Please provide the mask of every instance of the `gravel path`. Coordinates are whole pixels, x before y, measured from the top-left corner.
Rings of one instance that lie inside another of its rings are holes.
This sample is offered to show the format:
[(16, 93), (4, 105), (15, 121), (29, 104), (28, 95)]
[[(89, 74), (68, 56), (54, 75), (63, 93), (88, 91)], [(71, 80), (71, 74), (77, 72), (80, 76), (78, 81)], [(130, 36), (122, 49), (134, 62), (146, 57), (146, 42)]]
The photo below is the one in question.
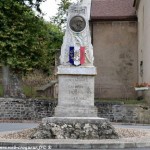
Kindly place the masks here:
[[(139, 138), (150, 137), (150, 130), (144, 129), (127, 128), (126, 128), (116, 128), (116, 130), (118, 133), (120, 137), (120, 139), (136, 138)], [(29, 139), (30, 135), (36, 130), (33, 128), (31, 129), (26, 129), (21, 131), (15, 132), (9, 132), (0, 134), (0, 139)]]

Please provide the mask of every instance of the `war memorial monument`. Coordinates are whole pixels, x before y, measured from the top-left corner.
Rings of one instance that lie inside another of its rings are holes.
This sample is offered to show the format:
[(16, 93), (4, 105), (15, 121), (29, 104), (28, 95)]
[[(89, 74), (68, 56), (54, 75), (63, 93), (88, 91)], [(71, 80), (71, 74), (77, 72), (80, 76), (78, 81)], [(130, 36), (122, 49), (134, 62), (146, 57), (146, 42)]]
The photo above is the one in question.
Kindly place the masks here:
[[(145, 147), (149, 149), (150, 143), (150, 135), (149, 126), (147, 130), (140, 126), (134, 129), (125, 127), (125, 129), (117, 130), (117, 134), (114, 128), (109, 121), (105, 118), (99, 118), (97, 115), (97, 110), (94, 104), (94, 79), (97, 73), (96, 68), (93, 64), (94, 59), (93, 54), (93, 48), (91, 42), (90, 32), (89, 27), (89, 16), (90, 12), (89, 7), (91, 0), (83, 0), (82, 3), (79, 3), (71, 5), (68, 12), (68, 16), (67, 27), (63, 43), (61, 50), (61, 57), (60, 55), (61, 64), (58, 68), (59, 94), (57, 107), (55, 109), (54, 117), (43, 118), (42, 123), (36, 128), (9, 134), (2, 136), (0, 144), (0, 148), (6, 147), (5, 149), (14, 145), (13, 149), (19, 147), (27, 149), (33, 149), (29, 147), (31, 146), (35, 149), (50, 149), (54, 148), (59, 149), (120, 149), (126, 148), (125, 149), (133, 148), (137, 149)], [(115, 140), (105, 140), (107, 139), (117, 139)], [(32, 139), (39, 139), (37, 140), (30, 140)]]
[(58, 81), (59, 85), (58, 92), (58, 104), (55, 110), (54, 117), (48, 117), (43, 119), (41, 127), (43, 131), (44, 138), (69, 139), (109, 139), (118, 138), (118, 136), (110, 122), (106, 119), (97, 117), (97, 109), (94, 105), (94, 79), (97, 73), (96, 68), (93, 64), (94, 59), (93, 54), (93, 48), (91, 43), (91, 39), (89, 27), (89, 11), (88, 2), (87, 0), (80, 3), (74, 4), (69, 7), (68, 13), (67, 26), (61, 50), (61, 54), (60, 59), (61, 64), (58, 68)]

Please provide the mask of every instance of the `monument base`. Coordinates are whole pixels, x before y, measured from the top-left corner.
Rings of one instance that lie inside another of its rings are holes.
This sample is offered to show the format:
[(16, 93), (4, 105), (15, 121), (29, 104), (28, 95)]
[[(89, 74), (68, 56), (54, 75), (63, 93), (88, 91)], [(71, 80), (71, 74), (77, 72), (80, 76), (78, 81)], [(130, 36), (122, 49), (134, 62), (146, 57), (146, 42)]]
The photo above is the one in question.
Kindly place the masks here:
[(94, 105), (94, 80), (96, 73), (96, 68), (93, 66), (88, 67), (86, 66), (75, 67), (73, 66), (59, 66), (58, 69), (58, 78), (59, 84), (58, 89), (59, 93), (58, 98), (58, 105), (55, 109), (55, 116), (58, 117), (97, 117), (97, 109)]
[(88, 117), (86, 116), (91, 117), (97, 117), (97, 108), (93, 106), (87, 107), (73, 106), (65, 105), (67, 106), (62, 107), (64, 106), (57, 106), (55, 109), (55, 117), (65, 117), (63, 116), (68, 117)]
[(92, 117), (48, 117), (50, 118), (45, 118), (42, 120), (42, 124), (40, 125), (36, 131), (31, 137), (33, 139), (76, 139), (118, 139), (119, 137), (114, 128), (108, 120), (104, 118)]

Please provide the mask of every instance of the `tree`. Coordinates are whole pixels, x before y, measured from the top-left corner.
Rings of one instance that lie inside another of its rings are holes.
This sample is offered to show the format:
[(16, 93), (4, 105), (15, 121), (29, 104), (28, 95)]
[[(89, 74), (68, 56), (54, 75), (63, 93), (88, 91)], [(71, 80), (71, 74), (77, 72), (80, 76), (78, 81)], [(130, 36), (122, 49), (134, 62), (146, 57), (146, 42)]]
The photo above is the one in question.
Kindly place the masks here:
[[(31, 8), (35, 8), (37, 11), (41, 13), (40, 4), (42, 2), (47, 1), (45, 0), (14, 0), (17, 2), (23, 4), (21, 5), (25, 5)], [(3, 0), (3, 1), (4, 1), (5, 0)]]
[(71, 4), (71, 0), (60, 0), (62, 1), (58, 4), (59, 8), (58, 6), (58, 11), (56, 15), (55, 16), (51, 18), (51, 21), (55, 24), (56, 24), (60, 27), (61, 27), (66, 23), (67, 19), (67, 11), (69, 7)]
[[(49, 62), (54, 53), (50, 48), (55, 48), (60, 46), (59, 44), (54, 45), (58, 41), (53, 41), (52, 36), (50, 34), (57, 31), (59, 34), (60, 30), (53, 29), (53, 25), (49, 25), (48, 23), (45, 23), (43, 19), (38, 17), (34, 14), (32, 10), (29, 6), (31, 5), (35, 5), (38, 10), (40, 0), (37, 0), (37, 4), (32, 2), (31, 0), (28, 0), (28, 5), (26, 5), (25, 1), (21, 0), (2, 0), (4, 1), (0, 1), (0, 59), (1, 63), (5, 66), (9, 66), (13, 72), (14, 74), (12, 75), (20, 74), (18, 75), (24, 74), (36, 68), (37, 69), (43, 69), (44, 71), (48, 71), (49, 67), (48, 66), (53, 62)], [(50, 44), (51, 39), (54, 43), (51, 46)]]
[(47, 23), (47, 33), (49, 34), (48, 47), (46, 54), (45, 52), (46, 56), (43, 55), (43, 60), (42, 62), (43, 66), (42, 64), (43, 71), (49, 73), (47, 74), (51, 74), (50, 65), (53, 68), (55, 65), (55, 59), (56, 55), (60, 50), (63, 40), (63, 36), (64, 34), (59, 27), (53, 24), (49, 23)]
[(17, 72), (22, 72), (26, 73), (26, 71), (39, 66), (39, 60), (43, 55), (44, 51), (47, 47), (48, 41), (47, 27), (44, 23), (42, 19), (40, 19), (33, 14), (32, 10), (25, 6), (17, 2), (12, 2), (12, 0), (5, 0), (5, 5), (4, 2), (2, 6), (0, 3), (0, 53), (1, 63), (7, 65), (8, 65), (12, 68), (14, 72), (19, 73)]

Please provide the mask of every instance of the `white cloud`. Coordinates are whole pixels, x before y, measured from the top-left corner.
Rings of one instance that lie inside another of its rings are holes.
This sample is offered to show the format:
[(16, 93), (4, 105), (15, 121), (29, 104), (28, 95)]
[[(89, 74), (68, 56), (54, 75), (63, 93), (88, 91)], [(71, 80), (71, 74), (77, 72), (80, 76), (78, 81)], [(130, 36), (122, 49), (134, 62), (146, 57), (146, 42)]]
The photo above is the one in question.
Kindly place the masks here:
[[(51, 20), (49, 18), (55, 15), (57, 12), (58, 7), (57, 4), (59, 4), (61, 0), (47, 0), (41, 4), (40, 8), (41, 8), (43, 13), (45, 13), (44, 18), (47, 22), (48, 21)], [(72, 2), (76, 2), (78, 0), (71, 0)]]
[(46, 0), (46, 1), (42, 3), (40, 7), (43, 13), (45, 14), (44, 17), (45, 20), (49, 21), (49, 18), (55, 15), (57, 11), (58, 7), (57, 8), (58, 1), (54, 0)]

